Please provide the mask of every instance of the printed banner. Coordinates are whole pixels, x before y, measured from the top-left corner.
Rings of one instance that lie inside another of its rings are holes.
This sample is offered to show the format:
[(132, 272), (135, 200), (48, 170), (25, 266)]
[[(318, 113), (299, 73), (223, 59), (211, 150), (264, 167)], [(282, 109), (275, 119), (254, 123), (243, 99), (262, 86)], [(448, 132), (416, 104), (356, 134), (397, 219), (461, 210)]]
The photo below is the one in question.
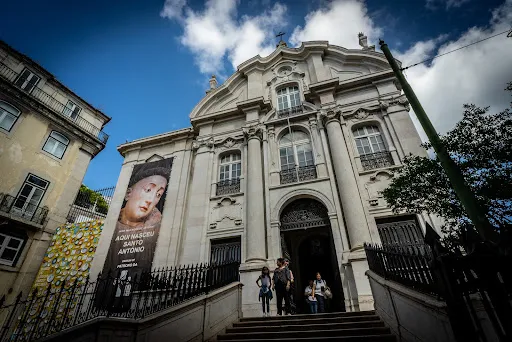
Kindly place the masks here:
[(39, 292), (46, 289), (50, 283), (52, 288), (60, 286), (64, 281), (67, 287), (72, 285), (76, 279), (78, 284), (81, 284), (86, 278), (89, 273), (90, 264), (93, 258), (103, 227), (103, 220), (95, 220), (93, 221), (64, 225), (57, 228), (49, 247), (44, 257), (43, 261), (32, 288), (37, 288)]
[(143, 164), (135, 165), (125, 196), (123, 205), (120, 212), (102, 274), (106, 275), (109, 271), (112, 276), (129, 281), (144, 271), (150, 271), (152, 264), (161, 223), (162, 215), (173, 158)]

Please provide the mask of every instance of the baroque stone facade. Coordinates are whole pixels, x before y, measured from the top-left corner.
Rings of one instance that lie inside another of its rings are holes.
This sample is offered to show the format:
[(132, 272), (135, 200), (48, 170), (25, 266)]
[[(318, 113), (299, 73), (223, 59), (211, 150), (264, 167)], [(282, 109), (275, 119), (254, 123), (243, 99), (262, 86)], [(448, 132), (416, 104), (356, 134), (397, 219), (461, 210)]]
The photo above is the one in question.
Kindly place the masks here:
[[(330, 309), (353, 311), (373, 308), (373, 299), (365, 272), (368, 268), (363, 247), (364, 242), (381, 242), (378, 225), (404, 222), (421, 233), (426, 220), (435, 226), (431, 218), (424, 215), (393, 215), (380, 195), (407, 154), (424, 155), (419, 136), (410, 118), (408, 105), (384, 56), (365, 45), (359, 50), (351, 50), (314, 40), (293, 49), (282, 44), (268, 57), (257, 56), (241, 64), (235, 73), (219, 86), (213, 76), (206, 95), (190, 113), (192, 127), (141, 139), (121, 145), (118, 149), (125, 159), (97, 253), (93, 262), (93, 274), (102, 268), (133, 166), (147, 161), (155, 155), (174, 160), (153, 267), (210, 262), (215, 249), (215, 262), (222, 258), (222, 251), (240, 258), (243, 287), (243, 311), (245, 316), (259, 315), (261, 310), (255, 281), (265, 265), (273, 269), (277, 258), (285, 255), (290, 258), (296, 280), (296, 301), (300, 312), (305, 284), (319, 270), (335, 292)], [(396, 235), (385, 243), (409, 243), (407, 235)]]

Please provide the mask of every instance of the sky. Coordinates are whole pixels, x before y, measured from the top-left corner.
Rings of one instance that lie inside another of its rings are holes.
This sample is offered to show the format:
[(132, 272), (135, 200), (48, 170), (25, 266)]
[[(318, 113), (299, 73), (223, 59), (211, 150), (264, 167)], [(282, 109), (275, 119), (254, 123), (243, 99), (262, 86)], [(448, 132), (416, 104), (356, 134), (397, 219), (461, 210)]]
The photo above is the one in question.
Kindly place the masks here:
[[(116, 185), (123, 160), (116, 147), (128, 141), (190, 126), (189, 113), (205, 94), (211, 73), (221, 82), (236, 70), (237, 65), (258, 54), (266, 56), (275, 49), (277, 32), (284, 31), (288, 46), (294, 47), (307, 40), (327, 40), (331, 43), (349, 48), (359, 48), (357, 34), (364, 31), (370, 43), (378, 46), (378, 38), (383, 38), (404, 66), (444, 53), (511, 28), (512, 18), (512, 0), (331, 0), (290, 1), (248, 0), (210, 0), (206, 1), (184, 0), (90, 0), (83, 2), (53, 0), (41, 1), (17, 0), (2, 4), (3, 15), (0, 24), (0, 39), (35, 60), (83, 98), (113, 119), (104, 129), (110, 136), (106, 148), (91, 161), (83, 183), (94, 190)], [(462, 117), (462, 104), (471, 102), (498, 112), (510, 104), (510, 95), (503, 91), (507, 82), (512, 81), (512, 39), (504, 34), (407, 70), (406, 76), (438, 131), (444, 134)]]

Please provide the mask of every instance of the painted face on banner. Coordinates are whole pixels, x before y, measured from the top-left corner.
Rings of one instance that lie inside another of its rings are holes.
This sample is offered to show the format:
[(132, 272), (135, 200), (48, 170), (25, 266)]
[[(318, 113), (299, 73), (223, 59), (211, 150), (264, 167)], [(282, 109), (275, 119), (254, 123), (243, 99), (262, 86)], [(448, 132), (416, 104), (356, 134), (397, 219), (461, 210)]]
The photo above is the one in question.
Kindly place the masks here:
[(143, 221), (152, 211), (159, 202), (165, 191), (167, 184), (167, 180), (163, 176), (157, 175), (144, 178), (128, 189), (126, 196), (126, 204), (124, 208), (124, 216), (127, 221), (135, 223)]

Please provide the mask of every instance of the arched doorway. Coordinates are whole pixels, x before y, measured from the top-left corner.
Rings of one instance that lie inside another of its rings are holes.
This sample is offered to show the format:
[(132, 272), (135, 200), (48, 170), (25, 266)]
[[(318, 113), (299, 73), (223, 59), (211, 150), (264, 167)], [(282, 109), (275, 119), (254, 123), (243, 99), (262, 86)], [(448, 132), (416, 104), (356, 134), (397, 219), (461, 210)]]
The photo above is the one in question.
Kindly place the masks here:
[(322, 203), (310, 198), (302, 198), (289, 203), (283, 210), (280, 217), (281, 245), (284, 257), (290, 259), (291, 266), (295, 279), (294, 297), (298, 313), (309, 313), (303, 293), (305, 288), (308, 284), (309, 280), (314, 279), (316, 272), (320, 272), (333, 292), (333, 299), (327, 303), (327, 311), (345, 311), (342, 285), (335, 250), (327, 209)]

